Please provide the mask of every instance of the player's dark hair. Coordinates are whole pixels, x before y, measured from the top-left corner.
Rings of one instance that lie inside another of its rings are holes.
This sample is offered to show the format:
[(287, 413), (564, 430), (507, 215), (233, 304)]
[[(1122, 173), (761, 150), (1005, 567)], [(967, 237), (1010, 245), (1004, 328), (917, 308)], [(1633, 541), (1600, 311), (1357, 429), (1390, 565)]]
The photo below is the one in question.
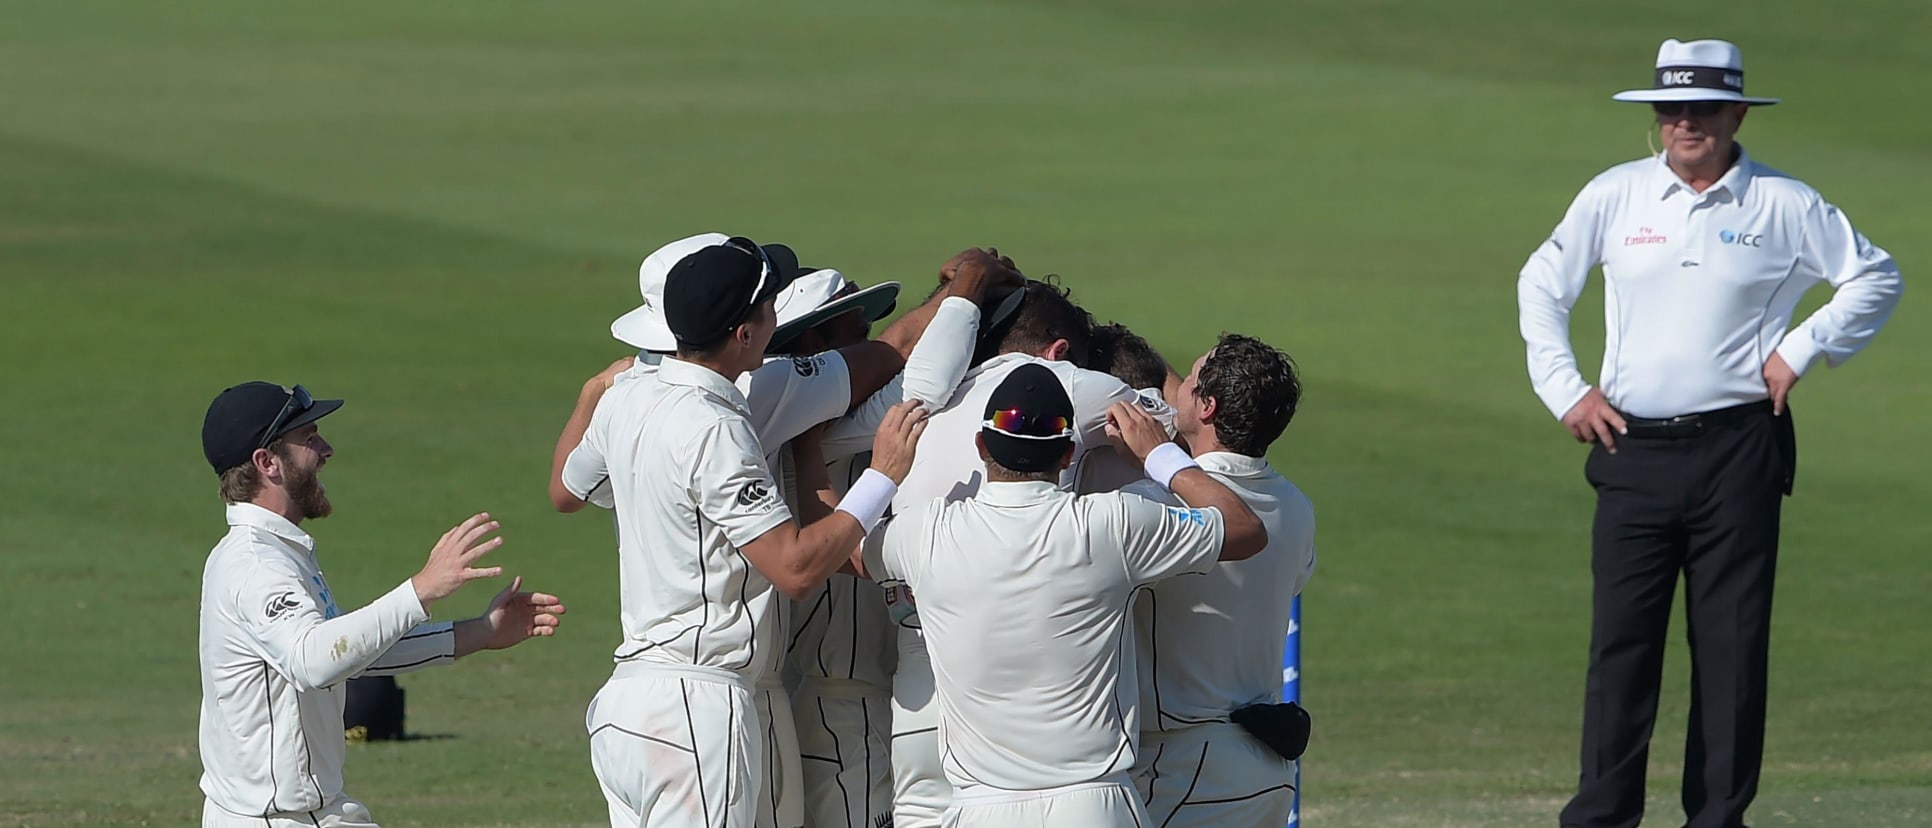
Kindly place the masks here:
[(1213, 423), (1217, 440), (1230, 451), (1253, 457), (1263, 457), (1270, 446), (1281, 435), (1296, 413), (1302, 390), (1294, 361), (1286, 354), (1252, 337), (1224, 333), (1199, 368), (1193, 393), (1199, 401), (1215, 400)]
[(1093, 328), (1088, 369), (1113, 375), (1134, 389), (1164, 387), (1170, 367), (1161, 356), (1146, 340), (1119, 323), (1111, 323)]
[(1059, 286), (1056, 277), (1049, 275), (1047, 281), (1029, 280), (1025, 288), (1026, 297), (998, 341), (983, 343), (972, 362), (978, 364), (998, 354), (1009, 353), (1038, 354), (1057, 340), (1065, 339), (1069, 345), (1064, 360), (1082, 369), (1088, 366), (1094, 325), (1093, 316), (1070, 300), (1070, 290)]

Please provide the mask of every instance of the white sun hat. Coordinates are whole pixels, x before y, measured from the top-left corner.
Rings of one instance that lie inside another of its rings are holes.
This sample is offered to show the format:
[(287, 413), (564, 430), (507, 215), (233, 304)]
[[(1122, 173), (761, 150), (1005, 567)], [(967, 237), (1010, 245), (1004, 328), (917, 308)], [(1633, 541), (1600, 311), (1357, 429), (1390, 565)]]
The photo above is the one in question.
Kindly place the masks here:
[(1737, 45), (1729, 41), (1709, 39), (1684, 42), (1668, 38), (1661, 44), (1656, 61), (1654, 87), (1649, 89), (1628, 90), (1613, 94), (1613, 100), (1645, 103), (1705, 101), (1727, 101), (1767, 106), (1779, 103), (1779, 98), (1745, 97), (1741, 52)]
[(663, 246), (645, 258), (639, 268), (639, 285), (642, 301), (638, 307), (620, 317), (611, 324), (611, 333), (616, 339), (641, 350), (665, 353), (675, 352), (677, 343), (664, 314), (663, 295), (667, 276), (671, 268), (688, 255), (708, 247), (726, 243), (730, 237), (720, 233), (704, 233), (675, 241)]

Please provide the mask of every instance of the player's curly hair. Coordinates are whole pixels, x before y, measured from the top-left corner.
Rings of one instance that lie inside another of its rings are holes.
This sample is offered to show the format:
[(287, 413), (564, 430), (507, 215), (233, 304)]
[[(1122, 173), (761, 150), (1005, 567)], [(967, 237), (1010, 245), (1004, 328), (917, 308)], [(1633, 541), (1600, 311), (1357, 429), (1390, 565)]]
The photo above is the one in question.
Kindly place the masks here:
[(1278, 439), (1295, 415), (1302, 394), (1301, 384), (1293, 360), (1285, 353), (1251, 337), (1225, 332), (1199, 368), (1193, 393), (1201, 402), (1212, 398), (1216, 405), (1212, 423), (1217, 440), (1230, 451), (1253, 457), (1263, 457), (1274, 440)]

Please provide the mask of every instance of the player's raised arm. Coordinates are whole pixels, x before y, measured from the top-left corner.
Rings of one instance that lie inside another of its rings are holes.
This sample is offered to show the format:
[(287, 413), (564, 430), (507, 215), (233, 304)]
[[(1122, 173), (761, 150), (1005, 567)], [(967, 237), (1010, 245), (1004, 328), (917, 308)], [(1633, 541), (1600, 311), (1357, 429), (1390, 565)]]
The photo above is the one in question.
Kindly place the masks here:
[(1203, 472), (1187, 452), (1171, 442), (1161, 424), (1136, 406), (1118, 402), (1109, 412), (1108, 434), (1126, 448), (1128, 454), (1141, 463), (1149, 478), (1171, 490), (1191, 507), (1212, 508), (1219, 512), (1226, 525), (1220, 560), (1227, 561), (1247, 559), (1267, 546), (1267, 531), (1250, 507), (1225, 485)]

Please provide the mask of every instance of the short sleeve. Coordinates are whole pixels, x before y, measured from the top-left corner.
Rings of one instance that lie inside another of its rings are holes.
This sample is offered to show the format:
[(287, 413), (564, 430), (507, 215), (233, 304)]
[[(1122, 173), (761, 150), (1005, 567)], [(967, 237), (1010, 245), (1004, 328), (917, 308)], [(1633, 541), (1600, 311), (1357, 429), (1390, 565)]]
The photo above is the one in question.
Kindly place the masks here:
[[(1175, 575), (1206, 572), (1218, 562), (1224, 538), (1225, 528), (1223, 517), (1217, 509), (1166, 505), (1134, 494), (1122, 492), (1093, 496), (1097, 512), (1110, 520), (1097, 520), (1092, 523), (1095, 530), (1110, 533), (1113, 545), (1121, 550), (1128, 575), (1138, 585), (1146, 585)], [(1107, 548), (1108, 537), (1095, 538), (1096, 548)]]
[(560, 475), (560, 481), (571, 494), (582, 500), (606, 509), (614, 508), (614, 500), (609, 483), (609, 469), (604, 446), (605, 436), (609, 429), (611, 406), (600, 404), (593, 412), (582, 437), (567, 457)]
[(932, 536), (931, 518), (934, 505), (924, 504), (897, 515), (890, 516), (867, 536), (861, 546), (867, 577), (880, 584), (904, 583), (916, 590), (917, 581), (922, 574), (930, 548), (926, 540)]
[(791, 518), (763, 456), (761, 445), (745, 421), (734, 417), (721, 420), (703, 433), (691, 447), (694, 470), (691, 484), (700, 517), (719, 526), (733, 545), (743, 547)]
[(561, 475), (562, 482), (566, 489), (581, 500), (606, 509), (614, 508), (614, 498), (609, 482), (609, 473), (603, 453), (586, 437), (567, 457)]
[(750, 416), (750, 427), (761, 445), (775, 446), (788, 442), (818, 424), (843, 417), (852, 403), (849, 372), (843, 357), (834, 351), (814, 355), (775, 359), (744, 375), (737, 384), (745, 396)]

